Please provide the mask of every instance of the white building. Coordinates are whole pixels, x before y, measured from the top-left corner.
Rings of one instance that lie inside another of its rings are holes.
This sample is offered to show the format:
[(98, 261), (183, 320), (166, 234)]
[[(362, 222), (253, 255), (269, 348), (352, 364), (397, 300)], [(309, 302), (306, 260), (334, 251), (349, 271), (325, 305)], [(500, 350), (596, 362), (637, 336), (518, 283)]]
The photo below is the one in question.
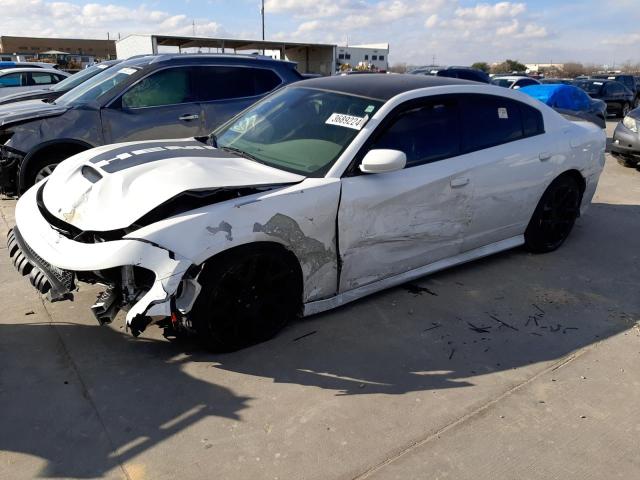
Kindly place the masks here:
[(532, 63), (530, 64), (525, 64), (527, 73), (539, 73), (546, 70), (564, 70), (564, 63)]
[(361, 68), (365, 69), (388, 70), (388, 65), (389, 43), (382, 43), (380, 44), (372, 44), (345, 46), (338, 46), (336, 50), (336, 70), (340, 70), (342, 65), (348, 65), (353, 69)]

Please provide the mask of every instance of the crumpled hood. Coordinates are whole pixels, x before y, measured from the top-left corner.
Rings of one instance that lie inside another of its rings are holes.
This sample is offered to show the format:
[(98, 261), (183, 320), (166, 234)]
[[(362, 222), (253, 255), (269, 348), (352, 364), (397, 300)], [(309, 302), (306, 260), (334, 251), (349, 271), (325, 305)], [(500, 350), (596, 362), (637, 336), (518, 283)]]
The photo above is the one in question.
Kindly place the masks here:
[(39, 118), (50, 117), (60, 115), (66, 112), (69, 108), (59, 105), (51, 104), (38, 100), (28, 100), (19, 102), (11, 103), (4, 105), (0, 105), (0, 127), (4, 127), (11, 124)]
[(92, 149), (74, 156), (60, 164), (46, 182), (43, 192), (43, 201), (46, 209), (60, 219), (84, 231), (109, 231), (128, 227), (159, 205), (185, 191), (208, 190), (231, 187), (264, 186), (296, 183), (302, 181), (305, 177), (267, 166), (212, 147), (191, 138), (185, 139), (122, 143)]

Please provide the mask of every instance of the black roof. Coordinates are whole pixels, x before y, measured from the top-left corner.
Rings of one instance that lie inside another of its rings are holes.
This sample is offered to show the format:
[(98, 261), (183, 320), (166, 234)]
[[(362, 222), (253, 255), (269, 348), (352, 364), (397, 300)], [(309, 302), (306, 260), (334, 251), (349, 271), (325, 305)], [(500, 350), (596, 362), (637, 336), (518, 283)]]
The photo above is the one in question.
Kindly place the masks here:
[(376, 99), (385, 101), (397, 95), (407, 91), (430, 87), (456, 85), (479, 85), (475, 82), (453, 78), (404, 74), (371, 74), (369, 75), (340, 75), (310, 79), (295, 83), (292, 87), (306, 87), (333, 91)]

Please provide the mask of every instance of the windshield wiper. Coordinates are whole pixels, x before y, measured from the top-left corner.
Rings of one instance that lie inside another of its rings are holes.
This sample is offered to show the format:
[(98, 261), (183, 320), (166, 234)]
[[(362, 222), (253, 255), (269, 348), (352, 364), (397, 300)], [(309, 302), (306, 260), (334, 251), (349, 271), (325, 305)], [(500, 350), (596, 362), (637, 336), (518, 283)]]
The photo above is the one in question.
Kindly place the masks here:
[(217, 147), (222, 150), (231, 152), (236, 154), (244, 158), (260, 163), (265, 163), (258, 159), (254, 156), (242, 150), (235, 147), (224, 146), (222, 147)]

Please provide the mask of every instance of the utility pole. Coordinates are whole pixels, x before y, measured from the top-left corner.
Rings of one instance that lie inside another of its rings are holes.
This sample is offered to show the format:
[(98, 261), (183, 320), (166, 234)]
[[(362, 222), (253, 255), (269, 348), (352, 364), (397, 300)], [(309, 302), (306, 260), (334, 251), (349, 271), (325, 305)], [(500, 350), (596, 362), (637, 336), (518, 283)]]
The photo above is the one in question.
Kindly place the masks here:
[(262, 0), (261, 7), (261, 14), (262, 34), (262, 39), (264, 42), (265, 38), (265, 29), (264, 4), (264, 0)]
[(195, 20), (192, 20), (193, 36), (197, 35), (196, 34)]

